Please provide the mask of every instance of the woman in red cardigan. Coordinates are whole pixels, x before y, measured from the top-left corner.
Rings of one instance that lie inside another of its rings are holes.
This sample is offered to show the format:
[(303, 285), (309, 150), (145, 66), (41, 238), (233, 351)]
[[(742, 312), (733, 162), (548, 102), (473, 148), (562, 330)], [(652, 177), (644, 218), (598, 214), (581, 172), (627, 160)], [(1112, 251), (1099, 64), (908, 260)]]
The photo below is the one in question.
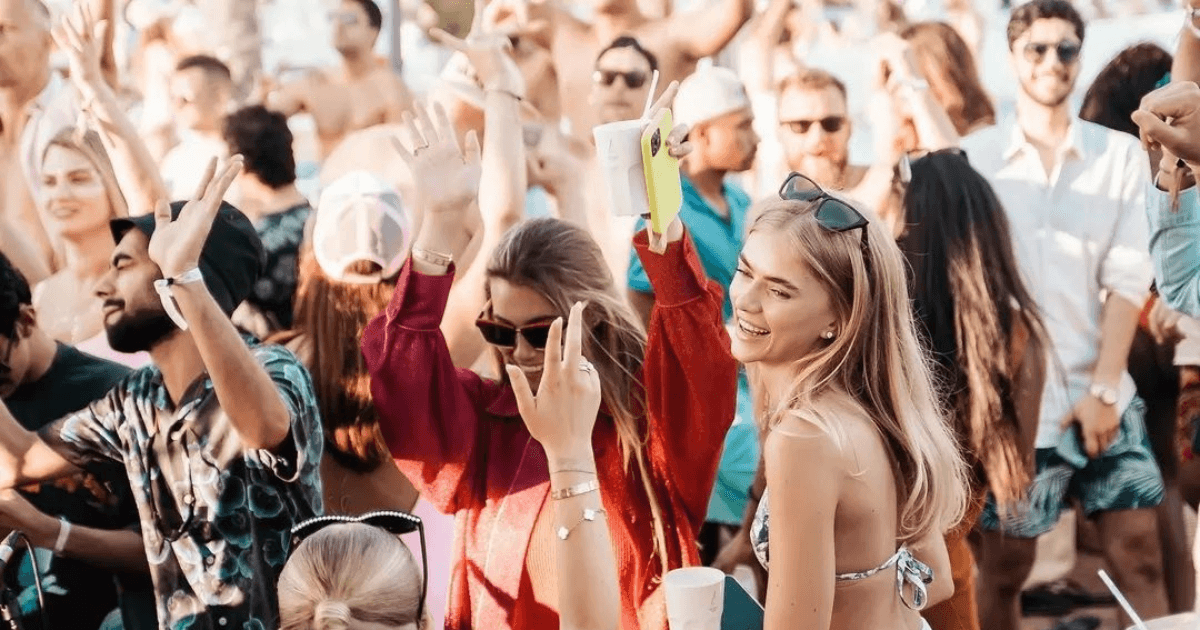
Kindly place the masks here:
[(596, 468), (556, 461), (557, 470), (549, 470), (546, 454), (521, 420), (510, 383), (455, 368), (439, 327), (454, 277), (453, 256), (467, 248), (471, 208), (478, 190), (478, 158), (460, 156), (443, 116), (436, 125), (424, 116), (411, 130), (416, 149), (405, 154), (420, 190), (424, 221), (387, 310), (367, 327), (362, 343), (382, 432), (397, 464), (424, 496), (445, 513), (456, 514), (456, 538), (446, 628), (557, 630), (559, 625), (550, 475), (576, 475), (581, 492), (598, 485), (616, 553), (621, 596), (620, 624), (625, 630), (666, 628), (659, 585), (666, 570), (698, 563), (696, 534), (704, 518), (724, 439), (735, 412), (736, 367), (722, 320), (722, 289), (707, 280), (695, 250), (678, 221), (670, 227), (665, 253), (650, 253), (645, 233), (633, 240), (657, 294), (648, 332), (618, 294), (600, 249), (584, 229), (554, 219), (526, 221), (506, 233), (486, 263), (484, 285), (488, 302), (477, 325), (504, 365), (519, 368), (531, 384), (538, 384), (550, 323), (567, 315), (574, 302), (585, 302), (583, 352), (600, 376), (604, 400), (592, 437)]

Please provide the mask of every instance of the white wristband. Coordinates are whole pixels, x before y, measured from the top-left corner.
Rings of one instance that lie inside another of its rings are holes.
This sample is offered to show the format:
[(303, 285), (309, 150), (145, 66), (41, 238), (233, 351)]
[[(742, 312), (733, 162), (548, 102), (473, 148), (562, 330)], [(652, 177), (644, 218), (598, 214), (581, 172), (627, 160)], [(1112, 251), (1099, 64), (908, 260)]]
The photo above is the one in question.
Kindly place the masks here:
[(60, 528), (56, 542), (53, 551), (56, 556), (61, 556), (65, 548), (68, 541), (71, 529), (71, 523), (64, 517), (60, 517), (59, 520), (60, 524)]
[(198, 267), (171, 278), (156, 280), (153, 285), (159, 296), (165, 311), (178, 328), (184, 331), (188, 331), (188, 325), (179, 308), (172, 291), (173, 286), (193, 283), (203, 281), (203, 275)]

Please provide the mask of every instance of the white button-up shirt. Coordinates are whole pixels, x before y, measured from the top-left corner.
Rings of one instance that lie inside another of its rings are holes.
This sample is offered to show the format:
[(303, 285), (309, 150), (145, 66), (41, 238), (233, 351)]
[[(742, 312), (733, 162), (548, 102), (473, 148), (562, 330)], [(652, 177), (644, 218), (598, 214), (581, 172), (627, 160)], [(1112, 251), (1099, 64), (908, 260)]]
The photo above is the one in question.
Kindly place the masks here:
[[(1061, 422), (1088, 391), (1100, 349), (1103, 298), (1114, 293), (1141, 307), (1146, 299), (1154, 275), (1148, 251), (1148, 230), (1145, 215), (1145, 190), (1149, 180), (1149, 161), (1134, 137), (1074, 118), (1049, 177), (1036, 150), (1012, 115), (998, 125), (986, 128), (964, 139), (963, 146), (973, 167), (988, 179), (1003, 204), (1011, 225), (1017, 259), (1024, 280), (1041, 310), (1054, 352), (1049, 359), (1036, 445), (1039, 449), (1057, 447), (1062, 434)], [(1135, 394), (1134, 384), (1128, 373), (1123, 373), (1119, 387), (1118, 410), (1124, 411)]]

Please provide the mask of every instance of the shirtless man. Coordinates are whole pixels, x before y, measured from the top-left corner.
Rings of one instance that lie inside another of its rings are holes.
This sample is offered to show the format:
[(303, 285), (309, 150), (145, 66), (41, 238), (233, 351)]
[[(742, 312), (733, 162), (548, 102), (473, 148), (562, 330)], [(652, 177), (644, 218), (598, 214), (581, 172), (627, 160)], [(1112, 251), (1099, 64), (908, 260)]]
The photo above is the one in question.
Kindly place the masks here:
[(491, 21), (501, 23), (523, 21), (530, 26), (544, 26), (540, 38), (552, 52), (557, 69), (560, 99), (564, 115), (570, 120), (572, 134), (590, 138), (592, 128), (599, 123), (598, 112), (582, 96), (591, 91), (593, 65), (602, 49), (621, 36), (627, 35), (635, 38), (657, 57), (660, 74), (659, 90), (676, 80), (681, 80), (691, 73), (699, 59), (717, 54), (728, 44), (752, 14), (754, 0), (719, 0), (712, 6), (653, 20), (640, 11), (637, 0), (593, 0), (594, 21), (590, 23), (579, 20), (550, 0), (495, 0)]
[(334, 23), (333, 44), (343, 59), (340, 67), (323, 70), (271, 93), (267, 101), (267, 106), (288, 116), (303, 112), (311, 113), (315, 122), (323, 160), (348, 133), (380, 124), (400, 122), (402, 113), (411, 106), (411, 98), (399, 75), (392, 70), (387, 60), (375, 55), (373, 50), (382, 25), (382, 13), (373, 0), (342, 0), (338, 9), (329, 16)]

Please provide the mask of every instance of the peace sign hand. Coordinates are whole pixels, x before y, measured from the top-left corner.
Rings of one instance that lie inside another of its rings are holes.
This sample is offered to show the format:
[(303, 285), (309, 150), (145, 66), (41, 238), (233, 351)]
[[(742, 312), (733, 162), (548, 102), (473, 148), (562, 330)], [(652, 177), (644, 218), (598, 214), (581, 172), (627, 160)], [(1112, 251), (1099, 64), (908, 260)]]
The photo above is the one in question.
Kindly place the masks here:
[(511, 54), (512, 46), (511, 40), (503, 34), (485, 29), (484, 20), (485, 4), (483, 0), (475, 0), (475, 9), (471, 30), (465, 39), (460, 39), (439, 28), (431, 29), (430, 34), (435, 41), (464, 54), (469, 60), (485, 90), (506, 92), (520, 98), (525, 98), (526, 82)]
[(592, 433), (601, 401), (601, 385), (599, 376), (594, 367), (582, 355), (583, 314), (584, 303), (576, 303), (571, 311), (567, 328), (565, 348), (562, 343), (563, 322), (560, 317), (551, 326), (544, 354), (544, 368), (536, 398), (523, 371), (513, 365), (506, 368), (522, 418), (532, 437), (541, 443), (549, 460), (590, 457)]
[(203, 248), (226, 193), (243, 166), (242, 155), (235, 155), (216, 177), (217, 159), (211, 160), (195, 195), (181, 210), (177, 218), (172, 221), (170, 205), (165, 201), (159, 201), (154, 212), (155, 229), (148, 246), (149, 257), (159, 268), (165, 278), (175, 277), (198, 266)]

